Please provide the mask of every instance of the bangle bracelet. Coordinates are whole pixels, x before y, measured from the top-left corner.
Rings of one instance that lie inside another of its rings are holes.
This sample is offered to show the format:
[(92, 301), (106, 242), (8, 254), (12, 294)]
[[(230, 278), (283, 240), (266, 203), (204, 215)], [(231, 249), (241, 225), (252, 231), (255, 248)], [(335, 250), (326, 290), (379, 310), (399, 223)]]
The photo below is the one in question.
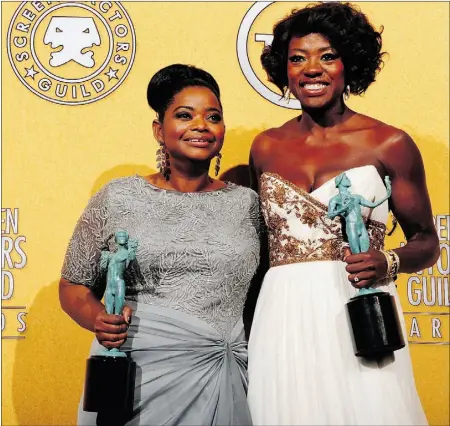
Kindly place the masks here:
[(392, 268), (392, 258), (387, 251), (381, 250), (380, 251), (385, 257), (387, 264), (387, 268), (385, 276), (382, 279), (390, 277), (390, 273)]
[(391, 256), (392, 262), (392, 264), (390, 276), (392, 277), (398, 274), (399, 273), (400, 265), (400, 260), (398, 255), (395, 251), (391, 250), (387, 250), (387, 253)]
[(387, 269), (386, 273), (385, 278), (391, 278), (396, 277), (399, 272), (400, 266), (400, 262), (399, 257), (395, 251), (391, 250), (386, 250), (388, 251), (381, 250), (381, 251), (385, 257), (387, 262)]

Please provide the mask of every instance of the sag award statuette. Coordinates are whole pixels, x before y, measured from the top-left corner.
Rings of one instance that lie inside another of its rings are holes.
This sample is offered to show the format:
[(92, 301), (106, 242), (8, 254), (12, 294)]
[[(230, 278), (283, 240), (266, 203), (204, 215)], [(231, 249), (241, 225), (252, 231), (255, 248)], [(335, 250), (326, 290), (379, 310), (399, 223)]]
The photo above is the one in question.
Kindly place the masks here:
[[(353, 340), (355, 356), (376, 357), (400, 349), (405, 346), (394, 297), (387, 292), (371, 288), (364, 288), (359, 290), (358, 294), (350, 299), (346, 305), (353, 333)], [(345, 220), (345, 229), (352, 254), (368, 251), (370, 246), (369, 236), (364, 223), (360, 206), (375, 208), (387, 200), (391, 194), (391, 187), (389, 177), (385, 178), (387, 193), (386, 197), (376, 202), (369, 202), (359, 195), (351, 194), (349, 190), (351, 182), (344, 172), (335, 179), (335, 183), (340, 193), (330, 200), (328, 216), (333, 218), (339, 215)], [(394, 276), (398, 271), (399, 262), (397, 257), (391, 260), (387, 254), (388, 270), (387, 276)]]
[[(136, 363), (117, 348), (105, 349), (97, 355), (91, 356), (87, 361), (87, 368), (85, 382), (83, 410), (98, 413), (97, 425), (100, 417), (117, 419), (130, 413), (133, 407), (135, 374), (136, 374)], [(120, 315), (124, 306), (125, 288), (124, 273), (129, 264), (136, 256), (137, 241), (129, 240), (127, 231), (118, 231), (114, 236), (118, 247), (116, 252), (102, 251), (100, 263), (100, 267), (103, 272), (107, 270), (107, 281), (105, 293), (105, 307), (106, 313)], [(105, 420), (107, 425), (113, 423)]]

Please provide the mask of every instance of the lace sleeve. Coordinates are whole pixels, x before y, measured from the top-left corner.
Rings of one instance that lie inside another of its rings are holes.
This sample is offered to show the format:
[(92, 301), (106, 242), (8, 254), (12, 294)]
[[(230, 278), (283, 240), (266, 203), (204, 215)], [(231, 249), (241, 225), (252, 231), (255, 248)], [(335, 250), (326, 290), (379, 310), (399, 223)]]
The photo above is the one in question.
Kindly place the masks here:
[(77, 223), (67, 248), (61, 274), (62, 277), (72, 283), (85, 285), (101, 295), (104, 293), (105, 281), (103, 275), (100, 271), (100, 263), (101, 251), (107, 249), (107, 239), (104, 232), (107, 219), (107, 187), (104, 187), (92, 197)]

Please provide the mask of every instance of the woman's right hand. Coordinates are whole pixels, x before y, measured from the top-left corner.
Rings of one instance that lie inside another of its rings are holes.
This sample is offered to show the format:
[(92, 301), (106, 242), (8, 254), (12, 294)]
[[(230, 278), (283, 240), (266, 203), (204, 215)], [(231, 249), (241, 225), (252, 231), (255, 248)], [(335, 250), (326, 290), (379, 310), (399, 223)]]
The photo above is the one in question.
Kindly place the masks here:
[(127, 333), (131, 320), (132, 309), (128, 306), (124, 306), (122, 315), (107, 314), (105, 310), (100, 311), (96, 318), (95, 317), (94, 330), (98, 342), (107, 349), (118, 348), (123, 345), (127, 338)]

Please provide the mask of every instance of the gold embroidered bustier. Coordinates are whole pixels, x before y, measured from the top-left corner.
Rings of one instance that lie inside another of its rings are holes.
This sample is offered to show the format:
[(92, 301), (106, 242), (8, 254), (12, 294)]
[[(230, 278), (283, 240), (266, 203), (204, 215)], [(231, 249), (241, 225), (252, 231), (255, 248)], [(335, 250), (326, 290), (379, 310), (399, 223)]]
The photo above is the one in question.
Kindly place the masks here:
[[(261, 188), (260, 192), (263, 215), (268, 228), (269, 238), (270, 266), (276, 266), (311, 261), (342, 260), (342, 250), (346, 243), (342, 231), (341, 219), (339, 217), (332, 219), (327, 217), (328, 206), (324, 204), (315, 197), (276, 174), (266, 172), (261, 175)], [(384, 244), (385, 224), (364, 216), (364, 220), (369, 234), (371, 248), (382, 249)], [(328, 185), (329, 199), (338, 192), (334, 190), (334, 182), (330, 181), (323, 185)]]

